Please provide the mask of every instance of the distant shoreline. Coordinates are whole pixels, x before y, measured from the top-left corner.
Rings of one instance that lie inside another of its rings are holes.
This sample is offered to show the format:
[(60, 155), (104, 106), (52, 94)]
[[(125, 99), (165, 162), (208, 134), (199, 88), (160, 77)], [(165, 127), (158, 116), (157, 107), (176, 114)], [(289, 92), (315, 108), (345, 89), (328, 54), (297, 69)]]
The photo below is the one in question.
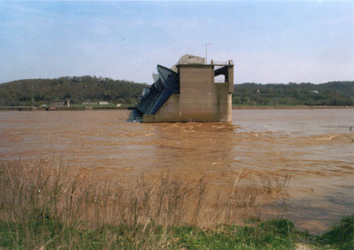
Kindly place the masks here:
[(136, 107), (93, 107), (87, 106), (89, 107), (57, 107), (53, 109), (52, 109), (45, 107), (33, 107), (35, 108), (29, 107), (0, 107), (0, 111), (82, 111), (86, 110), (90, 111), (95, 110), (132, 110)]
[(300, 105), (298, 106), (233, 106), (232, 108), (233, 110), (246, 109), (257, 109), (261, 110), (266, 109), (354, 109), (354, 106), (317, 106), (313, 105), (313, 106)]
[[(136, 107), (93, 107), (87, 106), (89, 107), (57, 107), (56, 109), (52, 109), (41, 107), (36, 108), (26, 107), (0, 107), (0, 111), (81, 111), (88, 110), (86, 111), (105, 110), (132, 110)], [(354, 109), (354, 106), (309, 106), (301, 105), (299, 106), (233, 106), (232, 109), (235, 110), (273, 110), (294, 109), (304, 110), (313, 109)]]

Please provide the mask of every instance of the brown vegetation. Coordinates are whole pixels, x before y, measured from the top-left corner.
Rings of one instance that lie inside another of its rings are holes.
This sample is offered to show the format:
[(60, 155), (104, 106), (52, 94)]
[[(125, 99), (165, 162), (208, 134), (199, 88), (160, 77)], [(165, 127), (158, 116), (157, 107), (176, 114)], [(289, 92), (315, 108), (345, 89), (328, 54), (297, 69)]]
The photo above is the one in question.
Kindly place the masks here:
[[(24, 162), (20, 159), (13, 161), (2, 161), (0, 167), (0, 189), (3, 193), (0, 197), (0, 222), (5, 223), (12, 223), (18, 226), (17, 230), (24, 232), (28, 246), (36, 247), (33, 237), (33, 228), (27, 227), (34, 222), (44, 227), (49, 220), (59, 224), (57, 230), (64, 232), (69, 228), (74, 228), (78, 231), (96, 229), (106, 225), (115, 226), (125, 225), (136, 229), (130, 231), (132, 240), (138, 241), (143, 235), (153, 233), (161, 227), (165, 228), (172, 225), (191, 225), (208, 227), (223, 224), (229, 225), (236, 222), (241, 218), (258, 218), (257, 206), (259, 195), (263, 193), (281, 193), (285, 191), (291, 178), (290, 174), (274, 177), (260, 173), (259, 177), (246, 185), (237, 185), (242, 173), (238, 174), (233, 189), (224, 193), (220, 192), (213, 198), (207, 191), (207, 184), (203, 177), (195, 184), (190, 184), (166, 172), (162, 172), (157, 176), (146, 176), (142, 174), (134, 183), (126, 183), (121, 180), (109, 181), (100, 181), (87, 171), (81, 171), (67, 167), (61, 158), (58, 159), (42, 160), (32, 164)], [(47, 231), (43, 229), (43, 239), (48, 239)], [(47, 244), (43, 240), (42, 245)]]

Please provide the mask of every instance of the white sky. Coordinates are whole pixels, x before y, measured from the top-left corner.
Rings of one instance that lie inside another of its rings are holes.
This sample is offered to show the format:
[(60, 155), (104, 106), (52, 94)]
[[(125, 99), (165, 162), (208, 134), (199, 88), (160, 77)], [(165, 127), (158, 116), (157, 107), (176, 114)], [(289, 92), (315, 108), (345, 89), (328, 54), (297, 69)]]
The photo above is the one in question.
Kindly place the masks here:
[(208, 58), (217, 61), (233, 60), (235, 64), (235, 83), (251, 82), (264, 83), (274, 83), (303, 82), (322, 83), (331, 81), (354, 80), (354, 1), (194, 1), (151, 1), (0, 1), (0, 83), (22, 79), (45, 78), (54, 78), (62, 76), (73, 76), (92, 75), (152, 84), (152, 73), (156, 71), (157, 63), (170, 68), (183, 54), (190, 54), (205, 57), (206, 44), (212, 44), (208, 49)]

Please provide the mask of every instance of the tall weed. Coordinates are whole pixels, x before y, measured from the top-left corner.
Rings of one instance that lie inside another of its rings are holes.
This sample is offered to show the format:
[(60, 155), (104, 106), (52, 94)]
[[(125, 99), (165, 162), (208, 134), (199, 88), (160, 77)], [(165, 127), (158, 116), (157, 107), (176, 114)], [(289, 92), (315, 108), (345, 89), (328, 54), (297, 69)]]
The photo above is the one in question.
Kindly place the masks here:
[[(89, 241), (103, 245), (119, 247), (128, 245), (134, 248), (165, 248), (174, 242), (171, 227), (182, 226), (188, 224), (197, 227), (203, 226), (230, 225), (246, 217), (259, 217), (257, 210), (258, 196), (264, 192), (265, 184), (272, 190), (286, 189), (290, 178), (286, 177), (284, 182), (277, 179), (266, 180), (262, 186), (255, 180), (250, 180), (247, 184), (236, 186), (237, 182), (243, 177), (239, 174), (233, 189), (225, 193), (220, 192), (214, 197), (208, 193), (207, 184), (203, 176), (197, 183), (191, 184), (167, 172), (162, 172), (157, 176), (147, 176), (143, 174), (137, 178), (135, 182), (127, 183), (121, 180), (102, 181), (88, 171), (79, 170), (68, 166), (61, 157), (29, 163), (20, 159), (12, 161), (1, 161), (0, 166), (0, 188), (4, 194), (0, 196), (0, 219), (2, 232), (6, 232), (6, 241), (2, 244), (11, 248), (20, 248), (24, 246), (28, 248), (80, 248)], [(104, 233), (104, 239), (97, 239), (97, 229), (101, 238)], [(95, 244), (84, 246), (94, 248)]]

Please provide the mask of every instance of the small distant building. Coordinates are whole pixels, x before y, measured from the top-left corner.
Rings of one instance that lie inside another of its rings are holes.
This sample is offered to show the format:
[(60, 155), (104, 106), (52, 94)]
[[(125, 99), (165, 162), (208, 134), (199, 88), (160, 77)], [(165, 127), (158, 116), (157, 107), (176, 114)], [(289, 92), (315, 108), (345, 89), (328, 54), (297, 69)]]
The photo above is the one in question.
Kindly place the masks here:
[(102, 105), (109, 105), (109, 103), (105, 101), (101, 101), (97, 104)]
[(95, 102), (82, 102), (82, 105), (96, 105), (99, 103)]
[(52, 101), (51, 103), (51, 107), (70, 107), (70, 100), (62, 100), (58, 101)]
[(319, 94), (319, 91), (314, 90), (309, 92), (312, 94)]

